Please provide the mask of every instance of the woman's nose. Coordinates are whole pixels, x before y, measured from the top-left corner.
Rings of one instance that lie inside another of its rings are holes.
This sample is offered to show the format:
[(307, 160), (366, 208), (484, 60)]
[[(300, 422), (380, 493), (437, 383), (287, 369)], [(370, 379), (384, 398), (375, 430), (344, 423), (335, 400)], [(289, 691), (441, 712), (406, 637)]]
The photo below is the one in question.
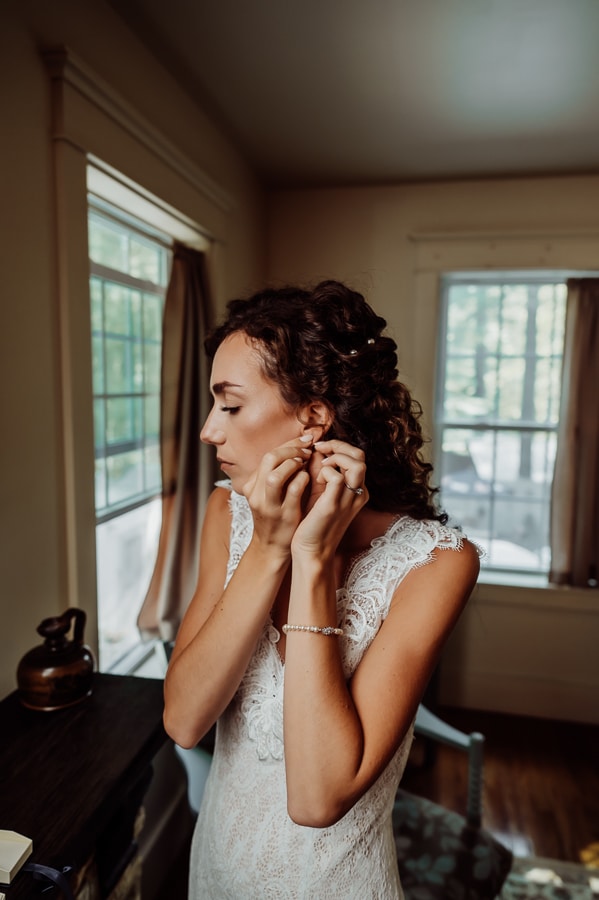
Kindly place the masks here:
[(207, 444), (216, 445), (221, 444), (225, 441), (225, 436), (223, 431), (215, 426), (213, 418), (213, 411), (211, 411), (205, 421), (200, 433), (200, 437), (201, 441)]

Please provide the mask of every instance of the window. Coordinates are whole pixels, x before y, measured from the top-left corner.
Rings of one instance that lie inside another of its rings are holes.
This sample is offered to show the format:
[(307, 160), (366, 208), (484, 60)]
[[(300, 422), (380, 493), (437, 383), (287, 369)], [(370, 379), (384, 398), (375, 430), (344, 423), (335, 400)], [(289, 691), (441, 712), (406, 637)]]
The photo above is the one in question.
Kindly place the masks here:
[(560, 276), (499, 273), (488, 275), (444, 277), (442, 287), (442, 332), (437, 399), (438, 453), (437, 468), (441, 489), (441, 502), (453, 521), (487, 551), (481, 565), (487, 569), (514, 573), (547, 574), (549, 567), (549, 512), (561, 388), (561, 371), (565, 321), (566, 285)]
[(139, 638), (135, 622), (154, 567), (161, 520), (161, 480), (159, 434), (162, 321), (170, 258), (169, 238), (104, 202), (91, 198), (88, 213), (94, 416), (96, 534), (100, 649), (100, 668), (107, 670)]

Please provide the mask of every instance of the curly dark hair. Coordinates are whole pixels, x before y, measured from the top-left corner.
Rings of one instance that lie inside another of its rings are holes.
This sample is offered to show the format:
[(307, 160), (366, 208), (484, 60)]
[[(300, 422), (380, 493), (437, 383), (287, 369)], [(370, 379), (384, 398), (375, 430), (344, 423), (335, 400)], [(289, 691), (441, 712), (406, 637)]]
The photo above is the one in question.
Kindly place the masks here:
[(229, 302), (227, 319), (205, 340), (206, 353), (212, 359), (222, 341), (233, 333), (242, 332), (260, 344), (263, 374), (277, 385), (284, 400), (293, 408), (299, 408), (316, 400), (325, 403), (334, 419), (326, 439), (338, 438), (362, 449), (366, 457), (369, 506), (377, 510), (408, 514), (418, 519), (435, 519), (445, 522), (448, 516), (438, 510), (434, 502), (435, 489), (429, 484), (433, 466), (421, 457), (423, 438), (419, 419), (423, 411), (406, 386), (397, 380), (397, 345), (393, 339), (382, 334), (387, 322), (376, 314), (361, 294), (336, 281), (327, 280), (310, 289), (287, 287), (264, 290), (247, 299), (236, 299)]

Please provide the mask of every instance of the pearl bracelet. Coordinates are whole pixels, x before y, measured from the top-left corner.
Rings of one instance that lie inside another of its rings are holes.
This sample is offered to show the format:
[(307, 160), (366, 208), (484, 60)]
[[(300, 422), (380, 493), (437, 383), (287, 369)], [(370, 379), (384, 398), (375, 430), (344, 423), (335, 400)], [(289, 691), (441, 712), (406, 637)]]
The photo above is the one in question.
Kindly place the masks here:
[(330, 626), (321, 627), (306, 625), (284, 624), (282, 627), (282, 631), (287, 634), (291, 631), (297, 631), (317, 633), (327, 636), (340, 636), (344, 634), (343, 629)]

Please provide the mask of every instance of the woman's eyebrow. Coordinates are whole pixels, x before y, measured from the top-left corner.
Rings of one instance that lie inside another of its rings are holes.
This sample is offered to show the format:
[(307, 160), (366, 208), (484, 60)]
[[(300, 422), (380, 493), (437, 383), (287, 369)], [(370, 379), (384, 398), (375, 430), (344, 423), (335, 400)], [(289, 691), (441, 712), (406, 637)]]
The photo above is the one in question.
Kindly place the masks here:
[(227, 381), (224, 381), (216, 383), (212, 386), (212, 393), (216, 396), (222, 395), (228, 390), (234, 389), (242, 390), (242, 386), (237, 384), (232, 383)]

